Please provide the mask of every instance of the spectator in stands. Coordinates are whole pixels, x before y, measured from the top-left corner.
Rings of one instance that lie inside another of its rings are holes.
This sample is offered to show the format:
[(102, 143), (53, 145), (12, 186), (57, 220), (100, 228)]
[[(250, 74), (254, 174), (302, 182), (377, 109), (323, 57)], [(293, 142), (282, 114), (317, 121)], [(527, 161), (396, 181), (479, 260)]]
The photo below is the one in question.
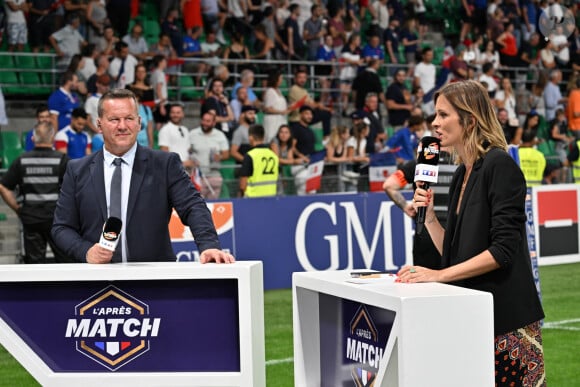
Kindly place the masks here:
[(63, 0), (58, 3), (62, 3), (62, 7), (64, 11), (65, 21), (72, 15), (79, 15), (80, 23), (78, 29), (81, 35), (86, 39), (87, 37), (87, 13), (88, 3), (92, 0)]
[(399, 69), (396, 73), (393, 82), (388, 87), (385, 94), (386, 104), (388, 115), (389, 123), (395, 131), (405, 126), (406, 120), (410, 117), (410, 113), (413, 108), (411, 101), (411, 94), (404, 82), (406, 74), (405, 70)]
[(220, 197), (221, 187), (223, 180), (219, 168), (220, 162), (229, 159), (229, 147), (228, 140), (223, 132), (215, 129), (216, 124), (214, 112), (206, 112), (201, 115), (200, 127), (194, 129), (190, 132), (189, 139), (189, 143), (191, 147), (191, 157), (198, 168), (200, 168), (203, 178), (201, 189), (202, 196), (209, 199), (216, 199)]
[(435, 91), (436, 77), (437, 70), (435, 66), (432, 62), (434, 56), (432, 47), (426, 46), (428, 47), (423, 48), (421, 55), (421, 62), (414, 67), (413, 82), (414, 86), (420, 86), (425, 94), (424, 102), (428, 102), (432, 100), (432, 95)]
[(454, 54), (450, 60), (450, 69), (452, 76), (452, 81), (459, 81), (469, 79), (469, 67), (464, 57), (466, 51), (466, 47), (462, 44), (459, 44), (455, 50)]
[[(322, 122), (324, 136), (326, 137), (330, 134), (332, 109), (324, 105), (323, 103), (314, 101), (310, 96), (305, 86), (306, 86), (308, 79), (307, 70), (301, 67), (295, 72), (294, 83), (289, 92), (288, 99), (291, 106), (299, 101), (303, 101), (304, 105), (310, 107), (313, 113), (313, 116), (308, 124), (314, 125), (315, 123)], [(299, 113), (294, 109), (290, 114), (288, 121), (292, 123), (299, 121)]]
[(172, 46), (177, 55), (181, 55), (182, 43), (182, 28), (179, 22), (179, 10), (175, 8), (171, 8), (163, 20), (161, 24), (161, 33), (167, 35), (169, 38)]
[(247, 88), (243, 86), (237, 88), (236, 92), (236, 96), (230, 101), (230, 105), (232, 109), (234, 116), (234, 121), (238, 123), (240, 118), (242, 107), (248, 105), (252, 105), (249, 99), (248, 95)]
[[(253, 53), (250, 53), (250, 58), (268, 62), (274, 58), (274, 52), (275, 44), (273, 40), (269, 38), (266, 32), (264, 24), (259, 24), (254, 27), (254, 37), (255, 37)], [(269, 74), (271, 70), (276, 69), (279, 65), (266, 63), (256, 63), (255, 66), (257, 73), (261, 75), (265, 75)], [(265, 86), (265, 81), (263, 81), (261, 85)]]
[(575, 82), (574, 87), (570, 92), (568, 98), (567, 113), (567, 117), (570, 131), (574, 136), (576, 140), (580, 140), (580, 77), (577, 77)]
[(219, 65), (221, 57), (223, 53), (223, 49), (222, 44), (219, 43), (216, 37), (216, 31), (209, 31), (204, 42), (201, 42), (201, 48), (203, 56), (206, 58), (205, 63), (209, 66), (215, 66)]
[[(399, 63), (399, 59), (398, 55), (399, 51), (399, 32), (398, 30), (400, 21), (396, 18), (391, 18), (389, 22), (389, 27), (385, 30), (383, 35), (383, 39), (385, 50), (389, 57), (388, 63), (393, 64)], [(393, 68), (392, 71), (396, 71), (396, 68)]]
[(129, 53), (129, 49), (127, 43), (120, 41), (115, 46), (115, 58), (110, 63), (108, 70), (117, 88), (124, 88), (135, 80), (135, 67), (138, 63), (138, 61), (134, 56)]
[(360, 34), (353, 33), (349, 38), (347, 44), (344, 46), (339, 58), (339, 77), (341, 97), (340, 98), (340, 104), (342, 115), (346, 117), (348, 115), (350, 94), (351, 94), (353, 82), (358, 72), (358, 67), (362, 65), (364, 62), (362, 58), (362, 51), (360, 47)]
[(158, 144), (160, 149), (164, 151), (177, 153), (180, 157), (182, 163), (185, 168), (192, 168), (194, 164), (190, 157), (190, 152), (189, 135), (190, 131), (187, 127), (183, 125), (183, 120), (185, 116), (183, 105), (177, 103), (169, 105), (169, 121), (163, 125), (159, 131)]
[(483, 33), (486, 29), (487, 19), (487, 0), (464, 0), (461, 2), (460, 13), (460, 17), (463, 23), (460, 33), (459, 41), (464, 41), (473, 27), (475, 35)]
[[(142, 102), (142, 97), (144, 94), (144, 90), (136, 88), (128, 88), (134, 93), (138, 103), (138, 112), (141, 122), (141, 127), (139, 132), (137, 136), (137, 141), (139, 145), (150, 148), (154, 148), (154, 122), (153, 113), (149, 105)], [(94, 150), (94, 143), (95, 137), (93, 137), (93, 152)]]
[(531, 33), (529, 39), (530, 40), (522, 40), (519, 51), (519, 56), (520, 66), (531, 67), (535, 69), (539, 66), (540, 62), (540, 37), (538, 33)]
[[(36, 109), (35, 113), (36, 121), (35, 126), (41, 123), (46, 123), (56, 129), (56, 122), (51, 115), (48, 106), (45, 104), (40, 104)], [(30, 151), (34, 149), (35, 145), (33, 138), (34, 132), (34, 128), (27, 133), (25, 138), (25, 142), (24, 147), (25, 151)]]
[(320, 64), (315, 66), (315, 74), (318, 78), (318, 82), (320, 87), (320, 100), (323, 105), (331, 105), (332, 101), (330, 89), (331, 89), (335, 73), (335, 66), (337, 62), (335, 53), (333, 49), (332, 36), (328, 33), (324, 38), (324, 44), (319, 47), (316, 59)]
[(114, 29), (119, 35), (119, 36), (123, 36), (127, 34), (129, 24), (130, 16), (131, 4), (131, 0), (107, 0), (106, 5), (107, 12), (110, 22)]
[(283, 49), (285, 58), (295, 60), (302, 60), (304, 57), (304, 51), (305, 49), (297, 19), (300, 17), (300, 6), (297, 4), (291, 4), (288, 9), (290, 10), (290, 14), (284, 23), (282, 38), (285, 46)]
[(416, 152), (420, 138), (423, 136), (425, 128), (424, 120), (423, 116), (411, 115), (408, 121), (408, 126), (405, 127), (395, 132), (393, 136), (388, 139), (387, 144), (391, 150), (395, 151), (396, 160), (398, 165), (410, 160), (414, 160), (416, 156)]
[(486, 62), (483, 66), (482, 73), (479, 77), (479, 82), (483, 84), (485, 83), (486, 88), (488, 92), (490, 98), (493, 99), (498, 88), (498, 85), (496, 81), (495, 71), (492, 63)]
[[(518, 49), (517, 40), (515, 34), (515, 27), (513, 22), (507, 22), (504, 26), (504, 31), (500, 34), (496, 40), (496, 42), (499, 46), (500, 60), (503, 66), (510, 68), (519, 66), (518, 57)], [(515, 73), (512, 70), (508, 72), (512, 78)]]
[(58, 69), (63, 69), (67, 67), (73, 55), (80, 54), (82, 47), (87, 44), (84, 38), (79, 32), (80, 20), (78, 14), (71, 13), (67, 20), (67, 25), (59, 30), (50, 35), (49, 40), (59, 59), (58, 59), (56, 64)]
[(537, 0), (520, 0), (521, 19), (522, 23), (521, 26), (522, 34), (522, 38), (521, 43), (523, 43), (531, 40), (531, 35), (536, 33), (536, 25), (538, 18), (539, 13), (538, 4)]
[(509, 119), (517, 119), (516, 108), (516, 98), (515, 93), (510, 80), (508, 77), (502, 77), (500, 85), (500, 90), (496, 91), (495, 96), (493, 101), (495, 105), (498, 109), (503, 108), (507, 111)]
[(91, 131), (92, 135), (100, 133), (101, 131), (98, 127), (98, 102), (102, 95), (106, 93), (110, 89), (111, 79), (108, 74), (103, 74), (97, 77), (96, 84), (97, 92), (89, 96), (85, 101), (84, 108), (87, 114), (87, 125)]
[(564, 33), (562, 25), (557, 25), (554, 32), (550, 35), (549, 40), (553, 45), (554, 55), (559, 68), (563, 69), (568, 67), (570, 60), (570, 42), (568, 41), (568, 37)]
[(299, 120), (290, 123), (290, 128), (292, 136), (296, 141), (294, 149), (294, 156), (297, 161), (297, 165), (295, 165), (290, 169), (295, 179), (296, 191), (298, 195), (304, 195), (306, 192), (306, 181), (308, 174), (307, 164), (310, 160), (310, 156), (315, 152), (316, 138), (314, 133), (310, 126), (314, 113), (312, 108), (308, 105), (303, 105), (299, 110)]
[(247, 21), (248, 16), (247, 1), (241, 0), (227, 0), (228, 24), (229, 29), (232, 34), (236, 32), (240, 33), (243, 36), (250, 32), (250, 27)]
[(554, 46), (552, 42), (548, 40), (543, 48), (539, 52), (539, 58), (541, 62), (541, 67), (546, 71), (554, 69), (557, 65), (554, 53)]
[(380, 61), (374, 59), (369, 61), (366, 68), (355, 77), (352, 83), (352, 98), (354, 102), (355, 110), (363, 109), (365, 103), (366, 95), (369, 93), (376, 93), (379, 97), (382, 103), (386, 104), (386, 102), (380, 78), (377, 72), (380, 66)]
[(211, 83), (208, 97), (204, 101), (201, 107), (201, 113), (202, 115), (207, 112), (211, 112), (215, 115), (214, 120), (219, 130), (226, 135), (228, 141), (232, 136), (232, 131), (230, 130), (229, 123), (235, 119), (228, 99), (224, 92), (224, 85), (222, 80), (218, 78), (214, 78)]
[(86, 155), (91, 154), (91, 138), (84, 130), (86, 126), (87, 118), (87, 114), (84, 108), (79, 107), (72, 110), (70, 125), (69, 125), (58, 131), (55, 137), (55, 149), (65, 154), (67, 154), (70, 159), (76, 159), (84, 157)]
[(266, 131), (265, 138), (266, 142), (272, 141), (278, 132), (280, 127), (287, 124), (287, 116), (290, 111), (286, 99), (280, 90), (280, 86), (283, 81), (283, 76), (279, 69), (274, 69), (269, 74), (267, 80), (267, 87), (263, 95), (263, 112), (264, 110), (263, 125)]
[(249, 49), (246, 45), (244, 40), (244, 36), (239, 32), (235, 32), (232, 36), (231, 44), (225, 48), (223, 56), (224, 61), (228, 64), (228, 68), (231, 72), (237, 74), (243, 72), (242, 71), (251, 67), (248, 63), (243, 63), (243, 61), (250, 59)]
[(96, 44), (97, 50), (104, 54), (111, 56), (115, 54), (114, 53), (117, 42), (119, 42), (119, 38), (116, 36), (112, 26), (106, 24), (103, 30), (103, 35), (96, 38)]
[[(348, 127), (344, 126), (337, 126), (332, 128), (329, 140), (326, 145), (326, 152), (327, 150), (326, 161), (333, 163), (345, 163), (349, 161), (347, 151), (347, 143), (350, 137), (350, 132)], [(328, 171), (330, 166), (325, 166), (325, 175)], [(337, 170), (336, 166), (332, 169), (335, 171)]]
[(146, 66), (141, 63), (136, 65), (134, 70), (135, 78), (134, 82), (126, 86), (127, 89), (129, 89), (135, 93), (140, 92), (139, 99), (141, 104), (145, 104), (150, 107), (154, 108), (156, 104), (155, 99), (155, 93), (153, 89), (147, 79), (148, 77), (148, 72)]
[(154, 93), (154, 99), (158, 108), (154, 112), (154, 119), (157, 124), (158, 128), (168, 120), (167, 110), (168, 94), (167, 77), (165, 71), (167, 67), (167, 59), (162, 55), (155, 55), (152, 60), (153, 70), (150, 75), (150, 83)]
[(519, 124), (518, 120), (514, 118), (510, 119), (508, 111), (504, 108), (498, 108), (497, 114), (498, 120), (502, 128), (507, 144), (520, 145), (523, 129)]
[(568, 149), (570, 143), (576, 141), (574, 136), (572, 136), (568, 129), (568, 123), (566, 119), (566, 115), (564, 109), (557, 109), (555, 118), (549, 123), (549, 137), (555, 144), (555, 151), (563, 167), (560, 179), (561, 182), (566, 182), (566, 173), (567, 173), (569, 164), (568, 159)]
[[(183, 37), (182, 43), (181, 56), (185, 58), (197, 59), (203, 57), (203, 51), (202, 53), (200, 38), (202, 31), (202, 27), (195, 27), (186, 30), (186, 33)], [(181, 71), (185, 73), (193, 73), (194, 75), (195, 84), (200, 85), (202, 76), (207, 73), (209, 67), (205, 62), (195, 61), (188, 61), (186, 60), (182, 67)]]
[(321, 45), (321, 41), (327, 30), (326, 26), (328, 21), (322, 17), (323, 9), (320, 5), (314, 4), (311, 8), (311, 17), (304, 23), (303, 30), (303, 38), (307, 47), (307, 54), (306, 59), (309, 61), (316, 61), (319, 48)]
[(52, 1), (40, 0), (33, 0), (27, 3), (31, 5), (29, 6), (28, 25), (29, 40), (32, 52), (37, 52), (42, 48), (45, 53), (49, 52), (51, 45), (49, 38), (55, 30), (55, 9)]
[(362, 52), (362, 57), (368, 66), (369, 60), (378, 60), (380, 66), (384, 61), (384, 52), (380, 44), (380, 39), (379, 35), (370, 35), (367, 44), (363, 47)]
[(178, 57), (177, 53), (173, 46), (169, 35), (163, 32), (159, 36), (159, 40), (151, 46), (150, 51), (150, 55), (162, 55), (168, 60), (166, 73), (173, 77), (177, 71), (177, 67), (174, 66), (173, 63)]
[(50, 110), (51, 114), (58, 123), (58, 128), (59, 130), (70, 124), (72, 111), (76, 108), (80, 106), (80, 102), (76, 92), (78, 85), (78, 76), (69, 70), (62, 75), (59, 89), (55, 90), (49, 97), (47, 103)]
[(82, 70), (83, 70), (85, 64), (84, 59), (80, 53), (73, 55), (69, 64), (65, 71), (69, 71), (75, 73), (78, 79), (77, 86), (77, 92), (83, 97), (87, 95), (86, 78), (84, 78)]
[(367, 144), (365, 152), (368, 154), (372, 154), (380, 151), (383, 147), (383, 145), (387, 138), (387, 135), (383, 127), (379, 106), (379, 94), (371, 92), (365, 96), (365, 104), (362, 111), (362, 115), (368, 119), (369, 131), (367, 137)]
[(94, 61), (96, 65), (96, 69), (94, 73), (87, 80), (86, 84), (88, 93), (91, 94), (96, 92), (96, 80), (99, 76), (104, 74), (108, 74), (108, 70), (110, 64), (109, 55), (99, 54)]
[(214, 79), (218, 79), (221, 80), (224, 87), (228, 82), (230, 77), (230, 73), (227, 67), (222, 64), (218, 64), (211, 69), (204, 94), (205, 98), (209, 97), (211, 92), (210, 88), (212, 84)]
[(339, 56), (345, 43), (347, 42), (348, 38), (346, 34), (344, 21), (345, 9), (343, 5), (337, 5), (335, 9), (329, 9), (328, 32), (332, 35), (333, 39), (333, 44), (336, 55)]
[[(46, 245), (49, 244), (57, 263), (71, 262), (62, 251), (56, 245), (50, 235), (56, 201), (65, 171), (68, 158), (52, 149), (55, 130), (49, 122), (40, 122), (35, 125), (34, 132), (34, 149), (23, 154), (16, 159), (2, 178), (0, 185), (0, 195), (6, 203), (19, 217), (23, 226), (23, 259), (25, 264), (33, 264), (46, 263)], [(24, 198), (23, 202), (18, 202), (13, 191), (18, 188), (18, 194)], [(35, 168), (28, 168), (32, 164)]]
[(6, 0), (4, 5), (6, 12), (6, 29), (8, 37), (8, 51), (23, 51), (24, 47), (28, 42), (28, 32), (25, 13), (28, 13), (29, 7), (30, 4), (25, 0)]
[(543, 153), (536, 149), (535, 147), (537, 143), (536, 137), (537, 133), (537, 128), (533, 129), (526, 129), (522, 135), (522, 141), (518, 148), (519, 163), (528, 187), (541, 185), (546, 167), (546, 159)]
[(486, 63), (492, 63), (494, 70), (498, 70), (501, 65), (499, 53), (495, 48), (495, 42), (490, 40), (485, 43), (485, 48), (483, 52), (481, 52), (480, 56), (477, 60), (482, 66)]
[(383, 36), (384, 31), (389, 27), (390, 12), (388, 6), (388, 0), (374, 0), (368, 8), (369, 11), (372, 16), (371, 25), (370, 29), (372, 30), (372, 33), (378, 35), (379, 37)]
[(96, 72), (96, 60), (99, 54), (99, 53), (94, 44), (90, 43), (81, 49), (81, 54), (83, 61), (83, 65), (80, 69), (79, 80), (84, 80), (88, 91), (88, 81), (92, 75)]
[(231, 99), (235, 98), (238, 88), (245, 87), (246, 89), (249, 101), (250, 104), (257, 105), (259, 104), (259, 100), (256, 94), (253, 89), (253, 87), (255, 76), (253, 71), (249, 69), (246, 69), (241, 72), (240, 77), (240, 81), (235, 84), (232, 89), (231, 94)]
[(400, 35), (401, 43), (404, 47), (405, 59), (406, 62), (409, 67), (408, 72), (408, 76), (412, 76), (416, 60), (417, 53), (421, 42), (418, 35), (416, 19), (410, 17), (405, 23)]
[(217, 0), (201, 0), (200, 3), (201, 3), (202, 23), (204, 30), (205, 34), (207, 35), (209, 31), (217, 31), (220, 26), (219, 21), (219, 9)]
[(554, 119), (555, 117), (556, 110), (563, 108), (563, 104), (568, 100), (564, 97), (563, 97), (559, 87), (559, 85), (562, 80), (562, 72), (557, 69), (553, 69), (550, 73), (549, 78), (549, 82), (547, 83), (543, 93), (546, 112), (546, 116), (545, 117), (548, 122)]
[(362, 181), (361, 176), (368, 176), (368, 164), (371, 160), (366, 152), (367, 146), (367, 138), (370, 130), (368, 124), (363, 119), (362, 121), (355, 123), (352, 130), (352, 135), (347, 142), (347, 157), (349, 161), (353, 163), (351, 170), (343, 172), (343, 176), (347, 177), (346, 183), (347, 181), (346, 191), (351, 191), (357, 187)]
[(488, 23), (487, 30), (487, 36), (490, 41), (496, 42), (497, 38), (503, 33), (505, 28), (504, 25), (508, 20), (505, 16), (502, 9), (497, 6), (491, 17)]
[(201, 9), (201, 0), (180, 0), (180, 4), (179, 9), (183, 18), (183, 30), (189, 30), (195, 28), (202, 28), (203, 26), (202, 16)]
[(149, 48), (147, 43), (143, 35), (143, 26), (138, 22), (132, 26), (130, 33), (122, 37), (122, 41), (128, 45), (128, 49), (129, 53), (135, 57), (140, 60), (145, 60), (149, 55)]
[(241, 164), (244, 158), (244, 156), (250, 148), (249, 128), (256, 123), (256, 107), (249, 105), (243, 106), (238, 125), (233, 134), (230, 149), (230, 156), (234, 158), (237, 164)]
[[(285, 167), (291, 168), (290, 167), (296, 164), (301, 164), (303, 160), (294, 157), (295, 140), (292, 136), (289, 126), (285, 124), (280, 126), (276, 135), (270, 144), (271, 148), (278, 157), (281, 171), (282, 173)], [(281, 188), (279, 192), (284, 192)], [(282, 185), (284, 185), (284, 181)]]
[(105, 3), (100, 0), (90, 0), (86, 7), (86, 20), (88, 27), (87, 40), (91, 43), (96, 43), (99, 37), (103, 35), (105, 26), (109, 23), (109, 21), (106, 8)]

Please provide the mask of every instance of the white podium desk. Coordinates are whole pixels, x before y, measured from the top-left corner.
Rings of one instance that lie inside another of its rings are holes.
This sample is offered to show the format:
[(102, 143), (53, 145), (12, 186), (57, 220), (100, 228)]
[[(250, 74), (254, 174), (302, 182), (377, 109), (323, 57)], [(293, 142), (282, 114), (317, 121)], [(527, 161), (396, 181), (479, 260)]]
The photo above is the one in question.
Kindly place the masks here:
[(438, 283), (412, 284), (395, 283), (387, 279), (375, 280), (371, 283), (357, 284), (346, 282), (351, 274), (346, 271), (293, 273), (294, 364), (295, 385), (302, 387), (311, 386), (440, 387), (489, 387), (494, 385), (493, 302), (491, 294)]
[(232, 264), (201, 264), (193, 262), (137, 263), (100, 265), (77, 264), (29, 265), (0, 265), (0, 342), (31, 374), (42, 386), (164, 386), (265, 386), (265, 364), (262, 262), (246, 261)]

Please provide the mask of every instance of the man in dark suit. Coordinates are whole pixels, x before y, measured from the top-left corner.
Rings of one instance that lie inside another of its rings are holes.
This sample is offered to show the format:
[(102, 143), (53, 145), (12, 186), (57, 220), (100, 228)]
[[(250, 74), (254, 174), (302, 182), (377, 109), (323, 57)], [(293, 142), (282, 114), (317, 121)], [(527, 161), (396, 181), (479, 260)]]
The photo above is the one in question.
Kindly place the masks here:
[[(113, 261), (172, 261), (176, 259), (171, 246), (168, 228), (172, 208), (176, 209), (183, 223), (189, 226), (201, 253), (200, 260), (203, 264), (210, 261), (229, 263), (234, 261), (233, 256), (220, 250), (218, 237), (206, 204), (185, 173), (178, 155), (171, 153), (156, 151), (137, 145), (136, 138), (141, 126), (137, 102), (131, 90), (115, 89), (103, 95), (99, 101), (97, 126), (102, 130), (105, 149), (68, 164), (54, 218), (52, 235), (57, 245), (77, 261), (92, 263), (107, 263)], [(111, 215), (111, 192), (116, 184), (111, 184), (116, 167), (121, 169), (120, 195), (114, 200), (119, 202), (119, 217), (123, 222), (120, 241), (115, 254), (98, 244), (104, 223)]]

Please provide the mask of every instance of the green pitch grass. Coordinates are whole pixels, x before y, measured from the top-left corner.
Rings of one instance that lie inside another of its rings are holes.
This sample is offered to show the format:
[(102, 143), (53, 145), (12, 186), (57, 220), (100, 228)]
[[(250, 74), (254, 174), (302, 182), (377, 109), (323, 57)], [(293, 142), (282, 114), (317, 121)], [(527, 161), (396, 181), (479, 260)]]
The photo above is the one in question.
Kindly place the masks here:
[[(541, 267), (540, 272), (543, 302), (546, 316), (543, 334), (548, 387), (580, 387), (580, 264)], [(265, 309), (266, 365), (267, 387), (288, 387), (294, 385), (293, 369), (292, 316), (292, 300), (291, 290), (276, 290), (265, 292)], [(32, 377), (0, 346), (0, 387), (20, 387), (39, 386)]]

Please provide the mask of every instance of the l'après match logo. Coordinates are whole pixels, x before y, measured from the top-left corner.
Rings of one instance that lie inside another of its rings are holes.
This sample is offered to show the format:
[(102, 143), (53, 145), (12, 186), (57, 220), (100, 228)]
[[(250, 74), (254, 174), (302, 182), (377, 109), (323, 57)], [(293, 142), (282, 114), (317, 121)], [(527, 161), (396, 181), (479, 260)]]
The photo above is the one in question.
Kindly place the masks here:
[(112, 371), (116, 371), (149, 350), (151, 339), (158, 336), (161, 323), (161, 318), (152, 317), (147, 304), (111, 285), (85, 300), (75, 307), (75, 317), (67, 320), (65, 337), (75, 339), (76, 350)]
[(383, 349), (379, 344), (379, 334), (370, 314), (365, 306), (361, 304), (350, 323), (349, 335), (346, 339), (346, 358), (354, 362), (351, 371), (351, 375), (356, 387), (369, 387), (373, 386), (383, 353)]

